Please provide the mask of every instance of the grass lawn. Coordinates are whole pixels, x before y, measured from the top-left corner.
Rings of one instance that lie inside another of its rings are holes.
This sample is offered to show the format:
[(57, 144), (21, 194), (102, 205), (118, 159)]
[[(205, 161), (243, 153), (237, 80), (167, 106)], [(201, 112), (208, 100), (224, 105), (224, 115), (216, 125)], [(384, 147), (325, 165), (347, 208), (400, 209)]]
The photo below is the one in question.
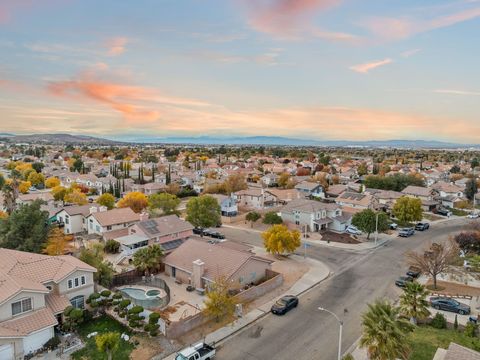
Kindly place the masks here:
[(415, 331), (409, 335), (409, 343), (412, 350), (409, 360), (432, 360), (438, 347), (447, 349), (451, 341), (460, 345), (479, 351), (480, 349), (480, 338), (472, 338), (464, 336), (462, 332), (448, 329), (438, 329), (428, 326), (420, 326), (415, 329)]
[[(84, 348), (72, 354), (72, 359), (77, 360), (85, 359), (92, 360), (102, 360), (107, 359), (107, 355), (98, 351), (96, 345), (94, 337), (87, 339), (86, 337), (89, 333), (98, 332), (99, 334), (107, 332), (117, 332), (120, 334), (125, 333), (131, 335), (131, 332), (121, 324), (107, 316), (102, 316), (102, 317), (92, 320), (79, 326), (77, 331), (86, 345)], [(113, 354), (113, 359), (118, 360), (128, 360), (134, 346), (120, 339), (120, 344), (117, 350)]]

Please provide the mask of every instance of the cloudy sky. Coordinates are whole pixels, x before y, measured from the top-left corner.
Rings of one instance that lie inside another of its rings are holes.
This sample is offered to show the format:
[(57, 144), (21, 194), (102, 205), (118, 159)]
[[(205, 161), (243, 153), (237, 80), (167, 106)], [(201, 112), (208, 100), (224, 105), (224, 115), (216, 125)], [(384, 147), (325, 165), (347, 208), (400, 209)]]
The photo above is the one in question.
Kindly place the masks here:
[(102, 136), (132, 136), (271, 135), (315, 139), (431, 139), (480, 144), (480, 0), (150, 0), (0, 0), (0, 131), (17, 133), (64, 132)]

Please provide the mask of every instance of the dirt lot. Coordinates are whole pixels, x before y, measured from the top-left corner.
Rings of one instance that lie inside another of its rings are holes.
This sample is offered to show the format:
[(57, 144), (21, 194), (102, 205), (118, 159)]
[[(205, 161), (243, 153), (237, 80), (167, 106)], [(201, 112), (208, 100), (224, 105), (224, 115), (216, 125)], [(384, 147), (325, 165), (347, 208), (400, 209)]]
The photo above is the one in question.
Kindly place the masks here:
[(150, 360), (154, 356), (162, 352), (163, 350), (158, 339), (159, 338), (150, 338), (146, 336), (142, 336), (136, 335), (133, 340), (138, 340), (140, 344), (131, 352), (130, 358), (137, 360)]
[[(448, 295), (470, 295), (475, 297), (480, 295), (480, 288), (461, 284), (452, 282), (448, 282), (437, 280), (437, 286), (438, 286), (444, 289), (435, 291), (435, 292)], [(426, 286), (430, 286), (433, 284), (431, 280), (429, 280)]]
[(350, 235), (345, 233), (336, 233), (329, 231), (323, 231), (325, 232), (321, 232), (323, 242), (324, 241), (328, 241), (341, 243), (348, 244), (358, 244), (362, 242), (354, 238)]

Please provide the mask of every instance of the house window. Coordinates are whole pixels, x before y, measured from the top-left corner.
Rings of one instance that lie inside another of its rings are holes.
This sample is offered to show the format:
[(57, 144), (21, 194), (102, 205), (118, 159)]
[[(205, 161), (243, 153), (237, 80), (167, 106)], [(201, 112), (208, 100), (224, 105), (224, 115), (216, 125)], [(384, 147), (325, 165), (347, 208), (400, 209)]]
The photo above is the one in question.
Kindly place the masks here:
[(84, 305), (85, 301), (84, 300), (84, 296), (82, 295), (74, 297), (70, 300), (71, 304), (74, 308), (83, 309), (84, 309)]
[(107, 230), (111, 230), (112, 228), (112, 226), (107, 226)]
[(81, 285), (85, 285), (86, 283), (86, 277), (85, 276), (81, 276)]
[(99, 232), (100, 232), (100, 226), (97, 225), (96, 227), (96, 231)]
[(71, 279), (68, 280), (67, 285), (68, 289), (76, 288), (80, 286), (82, 286), (86, 284), (86, 278), (83, 274), (81, 277), (78, 277)]
[(68, 280), (68, 289), (74, 288), (73, 287), (73, 280), (69, 279), (71, 280)]
[(69, 224), (69, 217), (67, 214), (65, 217), (65, 223), (68, 224)]
[(75, 278), (74, 281), (75, 287), (78, 287), (79, 285), (79, 278)]
[(32, 310), (32, 298), (26, 298), (11, 304), (12, 310), (12, 316)]

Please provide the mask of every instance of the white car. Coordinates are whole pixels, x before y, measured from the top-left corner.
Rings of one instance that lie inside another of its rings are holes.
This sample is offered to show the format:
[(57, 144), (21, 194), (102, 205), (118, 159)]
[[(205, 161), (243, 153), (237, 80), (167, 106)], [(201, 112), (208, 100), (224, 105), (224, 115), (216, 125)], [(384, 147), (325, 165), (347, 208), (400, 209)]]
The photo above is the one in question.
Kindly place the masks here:
[(355, 235), (361, 235), (362, 233), (358, 228), (352, 225), (351, 225), (347, 227), (345, 231), (347, 233)]
[(480, 217), (480, 215), (477, 213), (472, 213), (468, 215), (467, 218), (471, 219), (475, 219)]

